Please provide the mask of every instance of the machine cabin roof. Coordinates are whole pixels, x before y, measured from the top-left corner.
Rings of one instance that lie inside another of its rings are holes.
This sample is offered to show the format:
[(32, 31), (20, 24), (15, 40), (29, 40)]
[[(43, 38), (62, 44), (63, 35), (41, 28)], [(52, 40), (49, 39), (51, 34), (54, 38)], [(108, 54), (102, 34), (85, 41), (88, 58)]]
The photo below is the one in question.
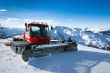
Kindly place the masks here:
[(42, 23), (31, 22), (33, 23), (25, 23), (25, 26), (28, 26), (26, 25), (31, 26), (43, 26), (48, 27), (48, 24), (46, 22), (45, 25), (42, 21)]

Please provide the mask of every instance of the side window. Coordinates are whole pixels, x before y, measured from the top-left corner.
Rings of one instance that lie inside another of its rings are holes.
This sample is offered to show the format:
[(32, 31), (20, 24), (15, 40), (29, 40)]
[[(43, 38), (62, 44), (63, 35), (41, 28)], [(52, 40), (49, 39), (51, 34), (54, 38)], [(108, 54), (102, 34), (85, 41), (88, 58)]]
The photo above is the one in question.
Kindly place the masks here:
[(40, 27), (40, 33), (45, 35), (45, 33), (46, 35), (48, 31), (47, 27)]
[(45, 27), (44, 32), (46, 36), (49, 36), (49, 31), (48, 27)]
[(26, 33), (27, 36), (30, 36), (30, 28), (28, 26)]
[(39, 37), (40, 37), (40, 28), (35, 26), (33, 26), (31, 27), (32, 31), (32, 36)]
[(26, 34), (28, 36), (30, 36), (30, 28), (28, 26)]

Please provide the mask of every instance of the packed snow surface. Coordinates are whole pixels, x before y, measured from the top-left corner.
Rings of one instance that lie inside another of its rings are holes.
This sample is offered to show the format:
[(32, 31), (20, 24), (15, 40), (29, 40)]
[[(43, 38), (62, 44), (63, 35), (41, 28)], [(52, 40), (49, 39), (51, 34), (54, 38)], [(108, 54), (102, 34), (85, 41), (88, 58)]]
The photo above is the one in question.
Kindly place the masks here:
[(1, 39), (3, 40), (0, 40), (0, 73), (110, 73), (110, 51), (103, 50), (89, 47), (78, 44), (78, 51), (67, 52), (59, 54), (51, 55), (43, 57), (37, 58), (29, 58), (31, 59), (27, 62), (23, 62), (20, 55), (16, 55), (10, 48), (10, 47), (4, 45), (4, 42), (8, 40), (3, 39), (5, 40)]

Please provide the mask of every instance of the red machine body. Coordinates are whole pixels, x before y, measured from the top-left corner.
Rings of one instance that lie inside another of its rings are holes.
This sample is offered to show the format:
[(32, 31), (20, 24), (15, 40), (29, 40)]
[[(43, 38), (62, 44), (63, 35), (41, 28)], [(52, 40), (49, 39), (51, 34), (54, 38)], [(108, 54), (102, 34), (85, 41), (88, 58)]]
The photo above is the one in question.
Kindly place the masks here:
[(48, 24), (39, 23), (34, 22), (27, 24), (26, 22), (25, 25), (25, 29), (24, 36), (24, 40), (25, 40), (31, 43), (35, 43), (46, 42), (50, 42), (49, 29)]

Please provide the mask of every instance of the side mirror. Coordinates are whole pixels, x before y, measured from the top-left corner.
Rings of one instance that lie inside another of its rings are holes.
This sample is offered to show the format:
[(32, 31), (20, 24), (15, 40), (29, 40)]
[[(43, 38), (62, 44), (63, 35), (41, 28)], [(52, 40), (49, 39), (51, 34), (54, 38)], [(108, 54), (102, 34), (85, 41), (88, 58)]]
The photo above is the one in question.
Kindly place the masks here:
[(27, 23), (25, 23), (25, 31), (27, 31)]
[(53, 26), (51, 26), (51, 30), (53, 30)]

